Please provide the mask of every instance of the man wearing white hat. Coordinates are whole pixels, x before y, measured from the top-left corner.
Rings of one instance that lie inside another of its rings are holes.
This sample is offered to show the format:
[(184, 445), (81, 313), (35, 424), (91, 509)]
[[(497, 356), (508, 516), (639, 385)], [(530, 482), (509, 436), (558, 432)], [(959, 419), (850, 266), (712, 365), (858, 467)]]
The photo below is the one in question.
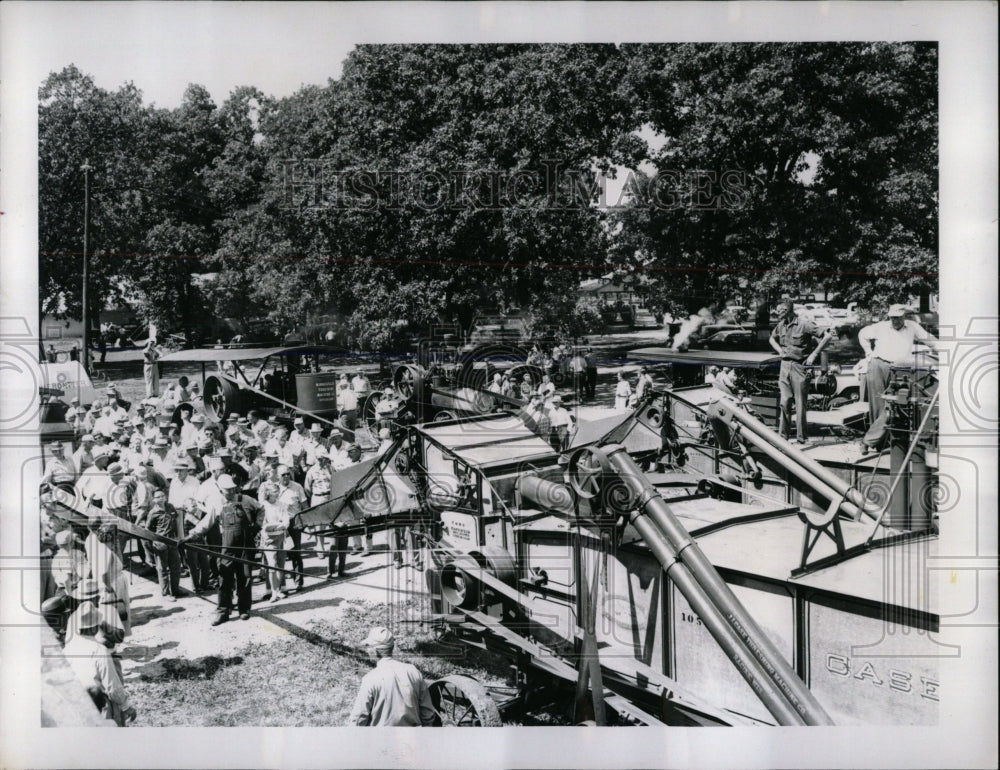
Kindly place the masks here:
[(560, 394), (554, 394), (551, 398), (551, 406), (549, 417), (551, 431), (549, 438), (551, 444), (558, 453), (567, 449), (572, 419), (568, 411), (563, 406)]
[(885, 404), (882, 395), (888, 386), (892, 367), (913, 367), (915, 363), (914, 345), (921, 345), (936, 351), (936, 339), (916, 321), (906, 319), (906, 305), (894, 304), (889, 308), (885, 320), (865, 326), (859, 331), (858, 338), (867, 360), (866, 388), (868, 394), (869, 414), (873, 423), (884, 412)]
[(79, 474), (83, 473), (94, 464), (92, 454), (94, 447), (94, 438), (92, 434), (86, 433), (80, 438), (80, 445), (73, 454), (72, 458)]
[(435, 724), (436, 715), (424, 677), (415, 666), (392, 658), (395, 640), (390, 630), (381, 626), (371, 630), (362, 644), (370, 649), (376, 660), (376, 667), (363, 677), (358, 694), (348, 720), (349, 726), (431, 726)]
[(341, 379), (337, 395), (337, 405), (339, 412), (341, 424), (349, 430), (353, 431), (357, 425), (359, 397), (347, 380), (346, 375)]
[(248, 620), (252, 601), (251, 586), (252, 565), (248, 563), (254, 551), (254, 526), (263, 513), (263, 508), (256, 500), (240, 493), (234, 480), (227, 473), (218, 477), (218, 486), (224, 496), (222, 505), (212, 505), (205, 517), (181, 541), (185, 542), (203, 536), (214, 530), (218, 531), (220, 546), (218, 568), (220, 579), (216, 617), (212, 625), (218, 625), (227, 621), (233, 608), (233, 592), (235, 588), (237, 599), (237, 610), (241, 620)]

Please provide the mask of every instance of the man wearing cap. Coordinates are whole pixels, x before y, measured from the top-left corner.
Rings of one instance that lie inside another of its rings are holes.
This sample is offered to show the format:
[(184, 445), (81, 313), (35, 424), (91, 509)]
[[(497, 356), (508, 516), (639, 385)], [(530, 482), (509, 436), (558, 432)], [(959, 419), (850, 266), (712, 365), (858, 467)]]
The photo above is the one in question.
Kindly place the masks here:
[(549, 414), (549, 419), (551, 428), (550, 443), (557, 452), (565, 451), (569, 442), (569, 434), (572, 423), (571, 414), (562, 406), (562, 400), (560, 394), (554, 394), (551, 399), (551, 408)]
[(779, 304), (779, 319), (769, 339), (770, 346), (782, 357), (779, 375), (779, 388), (780, 408), (779, 431), (786, 439), (790, 437), (792, 422), (791, 407), (794, 400), (796, 415), (795, 420), (797, 443), (807, 443), (806, 422), (808, 379), (807, 366), (812, 364), (814, 357), (809, 351), (819, 350), (819, 344), (834, 333), (832, 328), (823, 333), (812, 320), (797, 315), (792, 300), (786, 299)]
[(180, 590), (181, 560), (176, 542), (179, 538), (178, 532), (180, 524), (177, 510), (167, 502), (167, 497), (161, 489), (153, 492), (151, 507), (143, 525), (153, 533), (170, 541), (166, 542), (155, 540), (151, 541), (161, 593), (170, 602), (176, 601)]
[(371, 386), (369, 380), (363, 371), (358, 370), (352, 380), (351, 385), (358, 402), (362, 402), (365, 397), (371, 392)]
[(99, 711), (120, 726), (125, 726), (136, 719), (137, 713), (130, 700), (124, 685), (122, 674), (112, 655), (113, 642), (101, 628), (101, 614), (91, 601), (85, 601), (74, 613), (70, 620), (70, 625), (73, 630), (64, 649), (65, 658), (81, 683), (85, 686)]
[(249, 474), (241, 465), (234, 460), (233, 453), (229, 447), (224, 446), (219, 448), (216, 455), (223, 461), (223, 472), (231, 476), (237, 484), (240, 489), (244, 491), (244, 486), (249, 480)]
[(257, 495), (261, 483), (263, 479), (263, 462), (259, 455), (259, 446), (255, 440), (250, 440), (243, 448), (242, 458), (240, 459), (239, 464), (246, 474), (247, 480), (243, 486), (244, 492), (253, 495)]
[(76, 492), (82, 508), (89, 503), (99, 506), (103, 504), (103, 495), (106, 487), (109, 483), (106, 470), (110, 462), (110, 455), (103, 446), (97, 446), (92, 450), (93, 465), (80, 474), (76, 483)]
[(348, 720), (349, 726), (431, 726), (435, 724), (436, 715), (424, 677), (414, 665), (393, 659), (395, 638), (387, 628), (378, 627), (372, 629), (362, 644), (369, 648), (376, 660), (376, 667), (363, 677), (358, 694)]
[(121, 640), (131, 633), (131, 617), (128, 581), (125, 576), (121, 560), (115, 549), (115, 526), (110, 523), (105, 524), (100, 516), (91, 516), (88, 525), (90, 531), (84, 544), (90, 576), (96, 581), (99, 595), (99, 606), (106, 615), (116, 614), (121, 627)]
[(214, 501), (205, 517), (183, 538), (183, 542), (203, 536), (213, 530), (218, 532), (220, 544), (220, 554), (218, 558), (218, 569), (221, 580), (218, 595), (217, 615), (212, 625), (218, 625), (228, 620), (233, 607), (233, 592), (235, 588), (240, 619), (248, 620), (252, 600), (251, 587), (252, 566), (245, 562), (255, 549), (254, 541), (256, 524), (264, 510), (257, 501), (240, 493), (233, 478), (223, 473), (218, 479), (218, 487), (224, 496), (222, 502)]
[(865, 326), (859, 331), (858, 338), (867, 359), (866, 389), (868, 394), (869, 414), (873, 423), (884, 412), (885, 404), (882, 395), (888, 386), (892, 367), (913, 367), (915, 363), (914, 345), (921, 345), (936, 351), (936, 339), (917, 322), (905, 318), (906, 306), (894, 303), (889, 309), (885, 320)]
[(62, 485), (71, 490), (77, 479), (77, 468), (73, 460), (65, 456), (65, 448), (61, 442), (57, 441), (47, 445), (52, 455), (46, 464), (41, 483), (47, 483), (55, 485)]

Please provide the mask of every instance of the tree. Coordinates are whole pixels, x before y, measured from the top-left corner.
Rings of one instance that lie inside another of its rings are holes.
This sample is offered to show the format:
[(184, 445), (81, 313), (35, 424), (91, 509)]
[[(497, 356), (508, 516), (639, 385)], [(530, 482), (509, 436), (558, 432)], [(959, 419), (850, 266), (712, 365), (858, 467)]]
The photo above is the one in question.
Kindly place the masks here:
[(613, 251), (617, 263), (640, 262), (699, 303), (747, 284), (764, 292), (824, 288), (860, 299), (937, 290), (937, 153), (936, 48), (933, 44), (837, 44), (748, 44), (657, 46), (627, 46), (628, 80), (636, 95), (637, 117), (663, 135), (663, 148), (649, 154), (657, 173), (640, 184), (640, 193), (616, 218), (618, 237)]

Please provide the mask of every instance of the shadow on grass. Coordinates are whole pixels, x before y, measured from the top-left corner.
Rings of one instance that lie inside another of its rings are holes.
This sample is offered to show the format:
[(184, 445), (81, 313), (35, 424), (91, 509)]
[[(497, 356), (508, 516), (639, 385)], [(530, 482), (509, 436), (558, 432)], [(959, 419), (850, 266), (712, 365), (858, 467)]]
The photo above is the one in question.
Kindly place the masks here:
[(180, 658), (167, 659), (160, 661), (155, 661), (134, 669), (130, 678), (137, 678), (142, 681), (151, 682), (166, 680), (201, 680), (212, 679), (218, 671), (226, 667), (242, 664), (245, 659), (241, 656), (223, 657), (211, 655), (191, 660)]

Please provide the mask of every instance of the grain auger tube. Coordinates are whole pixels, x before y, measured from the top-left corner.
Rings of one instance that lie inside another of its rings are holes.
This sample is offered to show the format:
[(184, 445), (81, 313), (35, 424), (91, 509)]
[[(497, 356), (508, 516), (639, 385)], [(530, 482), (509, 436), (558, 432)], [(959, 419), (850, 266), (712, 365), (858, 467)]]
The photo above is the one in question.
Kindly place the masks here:
[(861, 491), (853, 487), (766, 426), (755, 417), (723, 399), (711, 405), (706, 412), (711, 422), (732, 420), (742, 426), (741, 437), (812, 488), (832, 502), (839, 502), (839, 509), (856, 520), (860, 519), (862, 514), (876, 520), (880, 513), (880, 506), (867, 500)]
[(600, 449), (583, 447), (571, 456), (569, 466), (570, 481), (575, 492), (585, 498), (598, 498), (598, 505), (625, 515), (657, 559), (666, 573), (702, 619), (707, 629), (780, 725), (832, 725), (831, 719), (774, 645), (741, 604), (638, 466), (620, 445), (610, 445)]

